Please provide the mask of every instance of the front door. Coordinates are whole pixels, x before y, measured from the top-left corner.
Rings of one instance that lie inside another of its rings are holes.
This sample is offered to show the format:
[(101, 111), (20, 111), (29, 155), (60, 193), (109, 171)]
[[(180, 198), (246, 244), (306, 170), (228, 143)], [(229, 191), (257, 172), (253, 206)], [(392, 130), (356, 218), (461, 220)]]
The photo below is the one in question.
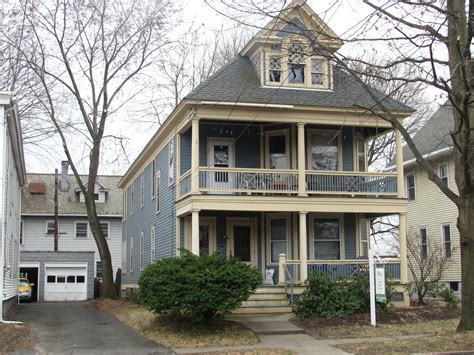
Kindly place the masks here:
[[(234, 168), (234, 145), (233, 141), (225, 140), (210, 140), (208, 143), (208, 166), (216, 168)], [(232, 188), (233, 175), (227, 172), (221, 171), (210, 173), (210, 188), (218, 190), (227, 190)]]
[(234, 256), (246, 263), (253, 266), (257, 266), (257, 252), (256, 229), (256, 224), (254, 218), (242, 218), (238, 219), (227, 219), (228, 229), (227, 252), (229, 256)]

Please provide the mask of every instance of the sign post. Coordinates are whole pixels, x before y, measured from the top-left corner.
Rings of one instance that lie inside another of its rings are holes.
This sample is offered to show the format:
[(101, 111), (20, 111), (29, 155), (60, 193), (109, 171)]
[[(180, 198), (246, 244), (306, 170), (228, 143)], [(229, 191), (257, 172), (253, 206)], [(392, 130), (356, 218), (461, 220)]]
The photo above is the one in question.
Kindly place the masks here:
[(373, 252), (370, 248), (369, 251), (369, 274), (370, 296), (370, 309), (371, 321), (371, 325), (375, 327), (376, 325), (376, 310), (375, 289), (375, 269), (374, 256)]

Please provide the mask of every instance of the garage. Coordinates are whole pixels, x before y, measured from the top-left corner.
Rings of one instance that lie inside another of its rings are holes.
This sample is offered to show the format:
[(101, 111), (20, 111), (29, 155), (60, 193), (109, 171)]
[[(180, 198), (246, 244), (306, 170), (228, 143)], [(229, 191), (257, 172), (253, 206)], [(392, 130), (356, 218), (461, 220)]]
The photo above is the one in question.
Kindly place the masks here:
[(32, 289), (32, 293), (31, 297), (30, 302), (37, 302), (38, 300), (39, 274), (39, 263), (33, 263), (31, 264), (21, 264), (20, 267), (20, 277), (22, 277), (27, 278), (31, 285), (32, 284), (33, 284)]
[(87, 263), (82, 264), (45, 264), (45, 276), (44, 301), (74, 301), (87, 300), (88, 296)]

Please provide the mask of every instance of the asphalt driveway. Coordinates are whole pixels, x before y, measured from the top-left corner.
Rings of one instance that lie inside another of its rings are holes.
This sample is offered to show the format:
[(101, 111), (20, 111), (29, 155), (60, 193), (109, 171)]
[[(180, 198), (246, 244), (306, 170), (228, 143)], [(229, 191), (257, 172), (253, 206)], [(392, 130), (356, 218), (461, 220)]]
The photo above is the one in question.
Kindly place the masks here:
[(25, 322), (31, 327), (33, 336), (37, 339), (33, 348), (19, 352), (19, 354), (94, 354), (102, 354), (106, 353), (113, 354), (169, 354), (170, 350), (145, 338), (121, 323), (111, 315), (96, 308), (91, 302), (53, 302), (22, 304), (15, 306), (9, 318)]

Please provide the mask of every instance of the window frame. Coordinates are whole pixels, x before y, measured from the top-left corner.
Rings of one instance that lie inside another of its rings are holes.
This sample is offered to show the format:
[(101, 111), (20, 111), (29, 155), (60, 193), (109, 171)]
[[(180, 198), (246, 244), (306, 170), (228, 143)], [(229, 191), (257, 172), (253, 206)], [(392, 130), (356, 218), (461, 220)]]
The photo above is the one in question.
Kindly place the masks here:
[[(282, 83), (283, 75), (283, 70), (282, 57), (279, 55), (269, 55), (268, 74), (268, 81), (273, 84), (277, 83), (280, 84)], [(271, 81), (272, 77), (271, 72), (278, 72), (279, 74), (279, 80), (277, 81)], [(278, 60), (279, 62), (279, 69), (272, 69), (272, 60)]]
[(123, 190), (123, 209), (122, 220), (125, 221), (127, 220), (128, 214), (128, 188), (127, 188)]
[[(74, 239), (82, 240), (89, 239), (90, 239), (90, 230), (89, 221), (85, 220), (77, 220), (75, 221), (74, 222)], [(80, 224), (78, 223), (84, 224), (85, 222), (86, 226), (86, 230), (87, 236), (85, 237), (77, 237), (77, 224)]]
[(143, 170), (140, 175), (140, 207), (143, 208), (145, 204), (144, 183), (145, 185), (144, 172)]
[(161, 192), (161, 170), (159, 170), (156, 172), (155, 179), (156, 179), (155, 183), (156, 187), (155, 200), (155, 210), (156, 214), (159, 214), (161, 210), (161, 196), (160, 198)]
[(128, 270), (128, 262), (127, 264), (128, 257), (127, 252), (128, 254), (128, 244), (127, 240), (122, 240), (122, 274), (126, 274)]
[[(422, 260), (426, 260), (428, 257), (429, 248), (428, 247), (428, 236), (427, 227), (425, 226), (423, 226), (419, 228), (419, 238), (420, 246), (420, 257)], [(424, 234), (425, 242), (424, 244), (423, 242), (423, 235), (422, 231), (424, 231), (425, 235)]]
[(149, 199), (153, 200), (155, 198), (156, 194), (156, 180), (155, 182), (156, 166), (155, 159), (153, 159), (151, 163), (151, 171), (150, 175), (151, 179), (151, 189), (150, 187), (151, 194), (151, 198)]
[[(103, 278), (103, 273), (102, 264), (101, 260), (96, 260), (95, 265), (95, 277), (98, 278)], [(101, 275), (100, 277), (98, 273), (99, 267), (100, 264)]]
[[(265, 145), (265, 155), (264, 160), (266, 169), (270, 169), (270, 138), (276, 136), (285, 136), (285, 141), (286, 163), (287, 167), (283, 170), (291, 169), (291, 163), (290, 154), (291, 156), (290, 147), (290, 129), (279, 129), (277, 130), (272, 130), (264, 131)], [(275, 169), (278, 170), (280, 169)]]
[[(266, 251), (267, 265), (278, 265), (279, 261), (272, 261), (272, 240), (271, 225), (271, 221), (277, 219), (285, 219), (286, 223), (286, 254), (289, 258), (291, 250), (291, 245), (290, 241), (291, 237), (290, 223), (291, 219), (289, 213), (271, 213), (267, 214), (266, 221), (266, 231), (267, 246)], [(278, 240), (278, 242), (282, 242), (284, 240)]]
[[(451, 223), (442, 223), (441, 226), (441, 242), (442, 246), (443, 258), (450, 260), (453, 258), (453, 253), (452, 242), (453, 244), (452, 237), (452, 232)], [(450, 236), (449, 245), (449, 256), (447, 256), (446, 241), (445, 228), (443, 227), (448, 227), (449, 229), (449, 238)]]
[(150, 262), (153, 263), (156, 259), (156, 229), (155, 225), (151, 225), (150, 228)]
[[(314, 171), (343, 171), (343, 158), (342, 135), (340, 130), (324, 129), (308, 129), (306, 135), (306, 169)], [(337, 133), (338, 160), (337, 165), (337, 170), (319, 170), (313, 169), (312, 158), (312, 139), (313, 135), (321, 134), (322, 133)]]
[[(354, 150), (355, 154), (354, 159), (354, 167), (356, 172), (368, 172), (368, 163), (367, 146), (367, 142), (364, 138), (361, 133), (356, 133), (354, 136)], [(360, 163), (359, 155), (360, 151), (359, 143), (363, 143), (364, 147), (364, 170), (361, 170)]]
[[(437, 174), (440, 179), (444, 182), (446, 186), (449, 186), (449, 166), (448, 162), (443, 162), (438, 164)], [(442, 166), (446, 166), (446, 176), (444, 177), (441, 176), (441, 168)], [(445, 182), (444, 180), (445, 178)]]
[(130, 238), (129, 249), (129, 253), (128, 257), (129, 261), (129, 272), (132, 273), (133, 273), (133, 251), (134, 247), (133, 243), (134, 239), (134, 236), (131, 236)]
[[(105, 224), (107, 225), (107, 235), (106, 239), (109, 240), (111, 239), (110, 226), (110, 221), (99, 221), (100, 225)], [(102, 226), (101, 227), (102, 229)]]
[[(405, 183), (406, 195), (407, 199), (409, 202), (414, 201), (416, 201), (416, 173), (414, 172), (410, 172), (405, 175)], [(413, 186), (412, 188), (414, 196), (411, 200), (410, 195), (410, 189), (408, 181), (409, 177), (413, 177)]]
[[(46, 220), (45, 223), (45, 235), (46, 237), (50, 237), (50, 236), (54, 237), (54, 220)], [(52, 229), (52, 233), (48, 233), (49, 228), (48, 227), (48, 223), (52, 223), (53, 227)], [(58, 228), (59, 230), (59, 225)]]
[(139, 267), (141, 272), (144, 268), (144, 263), (145, 265), (144, 258), (144, 230), (141, 230), (139, 236), (140, 240), (139, 238), (140, 257), (139, 261), (140, 263)]
[(131, 201), (130, 202), (130, 209), (131, 213), (130, 213), (133, 217), (134, 213), (135, 195), (134, 191), (135, 181), (136, 180), (134, 180), (131, 185), (130, 188)]
[[(345, 259), (345, 240), (344, 219), (344, 215), (340, 214), (329, 214), (325, 215), (317, 214), (309, 214), (309, 242), (309, 251), (310, 259), (314, 259), (316, 260), (314, 255), (315, 249), (314, 245), (316, 240), (315, 238), (314, 229), (315, 223), (313, 222), (317, 219), (327, 220), (328, 219), (337, 219), (339, 223), (339, 240), (333, 239), (317, 239), (317, 241), (339, 241), (339, 259), (321, 259), (324, 260), (341, 260)], [(366, 237), (370, 240), (370, 234)]]
[(168, 144), (168, 185), (169, 187), (173, 185), (174, 184), (175, 176), (175, 170), (176, 166), (175, 161), (175, 140), (174, 135), (170, 140)]

